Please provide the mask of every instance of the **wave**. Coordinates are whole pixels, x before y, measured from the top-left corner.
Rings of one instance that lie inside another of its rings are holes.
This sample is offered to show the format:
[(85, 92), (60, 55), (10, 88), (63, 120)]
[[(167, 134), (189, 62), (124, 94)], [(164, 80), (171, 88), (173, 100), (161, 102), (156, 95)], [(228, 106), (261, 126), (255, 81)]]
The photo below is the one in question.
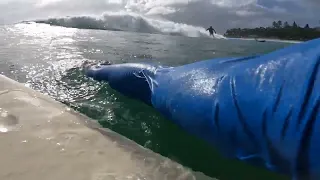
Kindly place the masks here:
[[(146, 33), (166, 34), (171, 35), (179, 35), (191, 37), (210, 37), (207, 32), (203, 27), (199, 27), (171, 21), (167, 20), (148, 17), (132, 13), (124, 12), (111, 12), (102, 14), (101, 16), (77, 16), (73, 17), (53, 18), (48, 19), (44, 20), (37, 20), (33, 22), (40, 23), (44, 23), (57, 26), (69, 27), (83, 29), (94, 29), (105, 30), (124, 31)], [(215, 38), (221, 39), (222, 38), (226, 38), (222, 35), (216, 33)]]

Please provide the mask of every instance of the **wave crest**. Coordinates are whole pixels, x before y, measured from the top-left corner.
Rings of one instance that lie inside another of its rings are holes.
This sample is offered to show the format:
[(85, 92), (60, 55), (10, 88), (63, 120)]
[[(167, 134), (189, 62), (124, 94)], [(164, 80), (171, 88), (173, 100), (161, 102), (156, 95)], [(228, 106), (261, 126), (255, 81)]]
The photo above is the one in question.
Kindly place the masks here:
[[(101, 16), (96, 17), (94, 16), (82, 16), (72, 17), (56, 18), (52, 18), (44, 20), (38, 20), (34, 22), (40, 23), (44, 23), (59, 26), (86, 29), (114, 30), (123, 31), (137, 32), (146, 33), (152, 33), (174, 35), (179, 35), (191, 37), (209, 37), (209, 35), (204, 28), (185, 24), (181, 23), (174, 23), (176, 22), (160, 19), (152, 18), (132, 13), (128, 13), (119, 12), (115, 13), (105, 13)], [(217, 34), (216, 33), (215, 38), (225, 38), (223, 35)]]

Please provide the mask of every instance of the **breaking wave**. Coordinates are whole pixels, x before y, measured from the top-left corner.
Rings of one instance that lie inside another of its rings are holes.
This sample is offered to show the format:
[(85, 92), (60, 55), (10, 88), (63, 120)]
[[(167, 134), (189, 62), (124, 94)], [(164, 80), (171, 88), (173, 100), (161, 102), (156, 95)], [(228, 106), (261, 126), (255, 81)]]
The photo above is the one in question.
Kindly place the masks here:
[[(165, 34), (172, 35), (179, 35), (191, 37), (209, 37), (208, 32), (202, 27), (198, 27), (181, 23), (176, 23), (172, 21), (162, 19), (152, 18), (132, 13), (126, 13), (119, 12), (115, 13), (105, 13), (101, 16), (80, 16), (72, 17), (56, 18), (52, 18), (44, 20), (38, 20), (34, 22), (40, 23), (44, 23), (57, 26), (69, 27), (83, 29), (91, 29), (110, 30), (125, 31), (147, 33)], [(223, 35), (217, 34), (216, 33), (215, 38), (225, 38)]]

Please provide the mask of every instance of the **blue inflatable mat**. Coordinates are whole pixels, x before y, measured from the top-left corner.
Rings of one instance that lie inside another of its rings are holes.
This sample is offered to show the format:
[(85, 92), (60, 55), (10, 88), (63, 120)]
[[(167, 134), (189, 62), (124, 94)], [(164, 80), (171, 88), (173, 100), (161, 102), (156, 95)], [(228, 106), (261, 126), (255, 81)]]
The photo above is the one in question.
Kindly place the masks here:
[(310, 41), (294, 45), (264, 55), (248, 57), (220, 58), (202, 61), (177, 67), (164, 67), (159, 65), (147, 63), (132, 63), (96, 66), (87, 67), (86, 75), (98, 81), (107, 81), (112, 88), (129, 97), (138, 99), (152, 106), (173, 122), (188, 132), (205, 140), (221, 151), (225, 156), (247, 162), (254, 165), (264, 167), (272, 171), (290, 175), (292, 179), (311, 180), (320, 179), (320, 115), (319, 111), (320, 101), (320, 73), (319, 69), (320, 57), (320, 38)]

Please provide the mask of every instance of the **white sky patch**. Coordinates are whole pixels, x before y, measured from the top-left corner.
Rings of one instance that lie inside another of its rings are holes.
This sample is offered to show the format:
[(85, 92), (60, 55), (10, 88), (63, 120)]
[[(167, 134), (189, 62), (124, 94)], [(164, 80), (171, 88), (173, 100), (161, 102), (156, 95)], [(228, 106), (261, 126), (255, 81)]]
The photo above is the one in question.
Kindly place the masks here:
[(168, 7), (156, 7), (151, 9), (145, 14), (148, 15), (160, 15), (171, 14), (176, 12), (176, 9)]
[(257, 2), (257, 0), (211, 0), (211, 3), (222, 7), (241, 7), (246, 6), (252, 4), (256, 4)]
[(285, 13), (288, 11), (286, 9), (276, 6), (275, 6), (270, 10), (272, 10), (277, 13)]
[(37, 7), (41, 7), (54, 3), (56, 3), (63, 0), (41, 0), (36, 4)]
[(236, 14), (239, 16), (245, 17), (248, 16), (253, 16), (257, 14), (258, 13), (250, 11), (244, 10), (239, 10), (235, 12), (237, 13)]
[(195, 1), (193, 0), (148, 0), (129, 0), (125, 2), (125, 7), (128, 11), (135, 12), (139, 12), (145, 14), (166, 14), (175, 12), (175, 7), (172, 6), (179, 5), (183, 5), (187, 4), (191, 1)]
[(123, 0), (107, 0), (105, 1), (111, 4), (122, 4), (123, 2)]

